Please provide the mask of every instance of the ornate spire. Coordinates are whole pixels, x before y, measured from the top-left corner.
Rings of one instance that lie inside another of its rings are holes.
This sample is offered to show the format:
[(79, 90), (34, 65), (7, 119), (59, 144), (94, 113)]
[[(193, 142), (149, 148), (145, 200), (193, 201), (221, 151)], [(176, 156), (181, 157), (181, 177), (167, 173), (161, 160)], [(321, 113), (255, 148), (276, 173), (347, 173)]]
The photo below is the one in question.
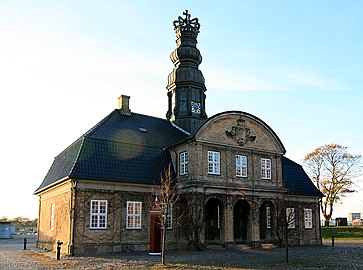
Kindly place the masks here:
[(196, 47), (200, 26), (198, 18), (191, 19), (191, 15), (187, 10), (183, 13), (184, 17), (180, 16), (173, 23), (175, 33), (177, 38), (176, 42), (177, 48), (171, 53), (170, 58), (174, 65), (173, 71), (169, 74), (167, 87), (168, 93), (169, 105), (167, 114), (167, 118), (186, 130), (192, 132), (202, 124), (207, 117), (205, 110), (205, 96), (204, 92), (206, 91), (204, 76), (199, 69), (202, 59), (200, 52)]
[(195, 38), (197, 38), (198, 32), (199, 34), (200, 25), (197, 18), (190, 19), (191, 15), (187, 12), (189, 11), (187, 10), (182, 14), (185, 15), (185, 18), (179, 16), (178, 19), (173, 22), (174, 28), (174, 30), (176, 33), (177, 38), (179, 38), (183, 35), (190, 35), (194, 37)]

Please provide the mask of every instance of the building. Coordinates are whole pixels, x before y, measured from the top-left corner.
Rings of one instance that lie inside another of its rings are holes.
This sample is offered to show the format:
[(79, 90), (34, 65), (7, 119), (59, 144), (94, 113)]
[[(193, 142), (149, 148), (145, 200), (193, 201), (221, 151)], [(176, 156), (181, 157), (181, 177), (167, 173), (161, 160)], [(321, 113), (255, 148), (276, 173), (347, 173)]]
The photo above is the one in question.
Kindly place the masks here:
[(358, 219), (361, 219), (361, 214), (359, 213), (349, 213), (348, 216), (348, 220), (351, 224), (354, 220)]
[[(277, 243), (282, 241), (286, 227), (291, 244), (302, 245), (321, 245), (319, 206), (320, 193), (307, 176), (302, 167), (284, 156), (286, 151), (278, 136), (264, 121), (253, 115), (242, 111), (225, 111), (208, 118), (206, 112), (206, 88), (203, 75), (199, 68), (202, 58), (196, 46), (200, 25), (197, 18), (192, 19), (187, 11), (174, 22), (177, 48), (170, 55), (175, 67), (168, 76), (167, 91), (168, 104), (166, 120), (132, 112), (129, 96), (120, 95), (118, 107), (56, 157), (43, 181), (35, 193), (39, 198), (38, 247), (53, 249), (58, 238), (64, 243), (62, 251), (72, 254), (107, 252), (146, 251), (157, 254), (160, 249), (160, 229), (155, 222), (161, 215), (154, 207), (155, 188), (160, 181), (160, 177), (171, 164), (182, 197), (169, 213), (168, 248), (186, 248), (192, 245), (207, 248), (211, 245), (220, 245), (230, 249), (241, 243), (257, 246), (266, 243)], [(189, 213), (176, 224), (172, 222), (179, 214), (180, 208)]]
[(0, 239), (7, 239), (11, 238), (11, 222), (4, 221), (0, 221)]

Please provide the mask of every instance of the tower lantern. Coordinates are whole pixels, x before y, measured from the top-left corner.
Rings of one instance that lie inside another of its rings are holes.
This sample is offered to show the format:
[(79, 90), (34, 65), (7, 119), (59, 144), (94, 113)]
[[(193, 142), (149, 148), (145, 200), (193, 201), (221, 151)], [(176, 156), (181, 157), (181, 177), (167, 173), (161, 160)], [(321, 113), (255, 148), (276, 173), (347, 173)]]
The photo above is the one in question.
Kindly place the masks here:
[(198, 68), (202, 61), (202, 56), (196, 46), (200, 25), (197, 17), (192, 19), (187, 10), (183, 13), (184, 17), (180, 16), (173, 23), (175, 32), (177, 37), (176, 42), (177, 48), (171, 53), (170, 58), (174, 65), (173, 71), (169, 74), (167, 87), (168, 93), (168, 111), (166, 116), (168, 120), (175, 122), (175, 124), (192, 133), (207, 119), (205, 108), (205, 91), (207, 90), (205, 86), (205, 80), (203, 74)]

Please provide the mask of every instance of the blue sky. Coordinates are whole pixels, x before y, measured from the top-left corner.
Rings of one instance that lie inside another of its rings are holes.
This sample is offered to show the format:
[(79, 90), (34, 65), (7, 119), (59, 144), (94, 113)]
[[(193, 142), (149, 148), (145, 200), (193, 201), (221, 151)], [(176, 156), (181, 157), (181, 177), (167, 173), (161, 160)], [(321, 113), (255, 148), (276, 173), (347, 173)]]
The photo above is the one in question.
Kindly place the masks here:
[[(229, 1), (20, 1), (0, 1), (0, 81), (1, 97), (0, 116), (3, 127), (0, 138), (2, 172), (0, 206), (0, 216), (27, 216), (34, 219), (37, 215), (37, 198), (32, 194), (46, 174), (55, 156), (114, 109), (120, 94), (131, 95), (130, 106), (132, 111), (164, 118), (167, 108), (166, 83), (173, 66), (168, 55), (175, 49), (175, 36), (172, 23), (185, 9), (200, 20), (201, 29), (197, 42), (204, 60), (200, 67), (206, 80), (206, 109), (209, 116), (228, 110), (246, 111), (264, 120), (278, 135), (287, 149), (286, 156), (299, 163), (307, 153), (324, 144), (337, 143), (345, 145), (352, 154), (363, 154), (362, 134), (363, 64), (363, 1), (316, 1), (255, 1), (251, 0)], [(335, 208), (335, 216), (346, 216), (350, 212), (363, 212), (363, 185), (361, 180), (356, 187), (359, 192), (351, 195)]]

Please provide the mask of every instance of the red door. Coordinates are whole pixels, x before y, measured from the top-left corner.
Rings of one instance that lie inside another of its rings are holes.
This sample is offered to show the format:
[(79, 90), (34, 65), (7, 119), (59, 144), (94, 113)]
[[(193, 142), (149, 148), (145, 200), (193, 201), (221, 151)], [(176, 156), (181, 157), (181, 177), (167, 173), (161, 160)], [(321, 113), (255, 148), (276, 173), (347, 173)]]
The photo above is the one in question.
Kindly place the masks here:
[(160, 229), (161, 221), (161, 212), (159, 209), (155, 209), (155, 205), (153, 205), (153, 210), (151, 211), (150, 224), (150, 249), (149, 254), (152, 255), (160, 255), (161, 253), (161, 227)]

